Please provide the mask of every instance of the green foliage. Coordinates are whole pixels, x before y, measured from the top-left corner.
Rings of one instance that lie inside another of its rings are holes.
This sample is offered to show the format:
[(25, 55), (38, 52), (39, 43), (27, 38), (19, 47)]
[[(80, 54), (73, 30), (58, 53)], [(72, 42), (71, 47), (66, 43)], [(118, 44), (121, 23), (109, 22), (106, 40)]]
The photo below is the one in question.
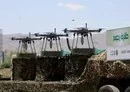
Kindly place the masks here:
[(4, 61), (0, 66), (0, 68), (10, 68), (11, 66), (11, 57), (14, 53), (15, 55), (15, 52), (11, 52), (9, 53), (4, 55)]
[(6, 61), (0, 65), (0, 68), (10, 68), (11, 64), (11, 62), (10, 61)]

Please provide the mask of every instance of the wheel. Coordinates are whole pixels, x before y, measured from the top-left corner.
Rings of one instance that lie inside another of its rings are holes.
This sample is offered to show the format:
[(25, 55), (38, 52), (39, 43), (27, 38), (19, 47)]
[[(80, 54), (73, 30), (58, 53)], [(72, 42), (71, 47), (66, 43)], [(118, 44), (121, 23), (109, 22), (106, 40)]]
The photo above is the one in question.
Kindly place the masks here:
[(112, 85), (105, 85), (101, 87), (98, 91), (99, 92), (120, 92), (118, 88)]
[(130, 86), (128, 86), (125, 91), (126, 92), (130, 92)]

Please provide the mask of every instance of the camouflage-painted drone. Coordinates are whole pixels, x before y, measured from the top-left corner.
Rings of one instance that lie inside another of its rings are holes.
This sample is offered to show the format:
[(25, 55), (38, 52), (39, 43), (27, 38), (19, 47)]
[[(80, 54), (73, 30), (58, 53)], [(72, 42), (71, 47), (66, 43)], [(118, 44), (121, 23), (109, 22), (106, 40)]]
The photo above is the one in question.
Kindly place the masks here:
[[(61, 42), (60, 42), (60, 39), (61, 37), (65, 37), (68, 36), (67, 34), (58, 34), (56, 33), (56, 28), (54, 29), (54, 32), (49, 32), (45, 34), (39, 34), (39, 33), (36, 33), (34, 34), (35, 36), (40, 36), (40, 37), (43, 37), (42, 51), (43, 50), (43, 47), (44, 47), (44, 52), (46, 50), (46, 47), (47, 47), (47, 42), (49, 42), (49, 45), (51, 50), (53, 46), (53, 41), (55, 41), (56, 42), (56, 46), (58, 51), (59, 50), (58, 45), (59, 44), (60, 47), (60, 51), (62, 48), (61, 48)], [(44, 46), (45, 45), (45, 46)]]
[(30, 45), (31, 51), (32, 53), (36, 53), (36, 51), (34, 43), (35, 40), (41, 40), (43, 38), (32, 38), (30, 33), (29, 32), (29, 36), (25, 37), (13, 37), (10, 39), (15, 40), (19, 40), (18, 52), (27, 52), (28, 48), (28, 45)]
[[(73, 33), (73, 38), (72, 47), (69, 49), (73, 49), (74, 48), (75, 36), (77, 35), (76, 45), (75, 48), (77, 48), (78, 40), (79, 36), (81, 36), (81, 43), (83, 46), (84, 42), (84, 37), (87, 37), (88, 46), (90, 49), (90, 45), (89, 38), (88, 38), (90, 34), (91, 42), (94, 49), (94, 45), (92, 37), (92, 32), (99, 32), (103, 29), (100, 28), (95, 30), (92, 30), (88, 29), (87, 24), (88, 23), (84, 24), (87, 25), (85, 27), (81, 27), (74, 30), (68, 30), (66, 27), (63, 31), (65, 32), (64, 33), (68, 34), (69, 33)], [(68, 47), (70, 47), (69, 42), (70, 41), (67, 41), (68, 45)]]

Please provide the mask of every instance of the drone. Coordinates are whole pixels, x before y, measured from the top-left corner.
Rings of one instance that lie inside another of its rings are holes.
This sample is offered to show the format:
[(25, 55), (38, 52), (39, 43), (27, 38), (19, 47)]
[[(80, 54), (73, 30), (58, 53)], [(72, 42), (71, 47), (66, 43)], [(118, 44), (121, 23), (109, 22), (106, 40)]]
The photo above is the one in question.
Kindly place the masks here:
[(19, 41), (18, 52), (27, 52), (28, 48), (28, 46), (29, 44), (32, 52), (32, 53), (36, 53), (36, 50), (34, 44), (35, 42), (33, 41), (37, 40), (41, 40), (43, 38), (33, 38), (31, 37), (31, 33), (29, 33), (29, 36), (25, 37), (12, 37), (11, 40), (18, 40)]
[[(93, 48), (94, 48), (94, 46), (92, 36), (92, 32), (101, 32), (102, 30), (102, 28), (101, 28), (94, 30), (88, 29), (87, 24), (88, 23), (85, 23), (85, 27), (81, 27), (73, 30), (69, 30), (66, 28), (62, 31), (64, 31), (64, 33), (68, 34), (69, 33), (73, 33), (73, 40), (71, 49), (73, 49), (74, 45), (75, 37), (77, 34), (76, 47), (74, 48), (77, 48), (78, 40), (79, 35), (81, 38), (81, 43), (83, 46), (84, 42), (84, 37), (87, 37), (88, 46), (90, 49), (90, 44), (88, 36), (89, 37), (90, 36)], [(70, 41), (66, 41), (68, 42), (68, 47), (70, 47), (69, 42)]]
[[(43, 37), (42, 51), (43, 50), (43, 47), (44, 47), (44, 52), (46, 50), (46, 47), (47, 47), (47, 42), (49, 42), (49, 45), (51, 50), (53, 46), (53, 41), (55, 41), (56, 42), (57, 49), (59, 52), (58, 43), (60, 47), (60, 51), (62, 48), (61, 48), (61, 42), (60, 42), (60, 39), (61, 37), (67, 37), (68, 36), (68, 34), (58, 34), (58, 33), (56, 33), (56, 28), (54, 29), (54, 32), (49, 32), (45, 34), (36, 33), (34, 34), (36, 37)], [(45, 46), (44, 46), (45, 45)]]
[(88, 29), (87, 24), (88, 23), (85, 23), (85, 27), (81, 27), (77, 28), (74, 30), (67, 30), (67, 28), (66, 28), (63, 30), (65, 34), (66, 33), (72, 32), (78, 34), (85, 35), (92, 32), (101, 32), (102, 28), (101, 28), (94, 30)]

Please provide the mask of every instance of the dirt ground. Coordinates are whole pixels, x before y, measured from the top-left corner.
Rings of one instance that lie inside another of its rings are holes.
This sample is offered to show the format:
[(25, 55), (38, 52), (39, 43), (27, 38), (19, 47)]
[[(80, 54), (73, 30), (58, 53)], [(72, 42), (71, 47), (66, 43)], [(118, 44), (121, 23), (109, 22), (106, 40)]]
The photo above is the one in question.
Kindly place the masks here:
[(11, 68), (3, 68), (5, 69), (0, 69), (0, 78), (11, 78), (12, 72), (11, 73)]

